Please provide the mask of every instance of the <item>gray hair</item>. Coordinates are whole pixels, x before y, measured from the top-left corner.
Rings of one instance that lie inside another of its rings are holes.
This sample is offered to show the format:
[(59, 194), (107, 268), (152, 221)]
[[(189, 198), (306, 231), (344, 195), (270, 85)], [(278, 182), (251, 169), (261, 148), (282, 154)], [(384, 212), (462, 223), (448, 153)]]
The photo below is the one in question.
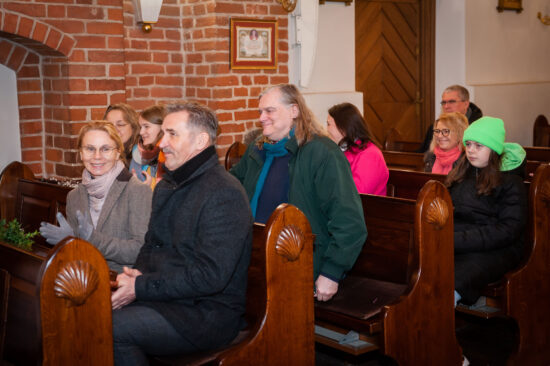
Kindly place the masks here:
[(457, 92), (462, 101), (469, 101), (469, 94), (468, 90), (464, 87), (460, 85), (451, 85), (444, 90), (444, 93), (449, 92)]
[(206, 132), (209, 136), (213, 146), (216, 142), (218, 130), (218, 121), (215, 112), (208, 107), (195, 102), (187, 102), (185, 103), (179, 103), (169, 104), (165, 106), (165, 116), (174, 113), (185, 111), (189, 114), (188, 122), (191, 127), (199, 129), (202, 132)]

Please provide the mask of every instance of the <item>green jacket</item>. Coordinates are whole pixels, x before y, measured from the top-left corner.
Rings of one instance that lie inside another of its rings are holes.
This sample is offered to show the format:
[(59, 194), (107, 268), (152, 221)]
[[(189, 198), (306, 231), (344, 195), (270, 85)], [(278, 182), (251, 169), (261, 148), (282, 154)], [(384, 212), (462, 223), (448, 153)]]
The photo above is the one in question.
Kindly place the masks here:
[[(318, 137), (299, 148), (296, 139), (292, 137), (286, 144), (286, 148), (291, 154), (289, 165), (289, 177), (290, 181), (289, 202), (303, 211), (310, 223), (313, 232), (316, 236), (314, 254), (314, 280), (321, 273), (332, 279), (342, 279), (344, 275), (354, 264), (366, 239), (367, 234), (361, 201), (352, 177), (349, 164), (339, 147), (326, 137)], [(256, 184), (264, 162), (263, 156), (253, 142), (239, 162), (229, 171), (243, 184), (250, 201), (254, 194)]]

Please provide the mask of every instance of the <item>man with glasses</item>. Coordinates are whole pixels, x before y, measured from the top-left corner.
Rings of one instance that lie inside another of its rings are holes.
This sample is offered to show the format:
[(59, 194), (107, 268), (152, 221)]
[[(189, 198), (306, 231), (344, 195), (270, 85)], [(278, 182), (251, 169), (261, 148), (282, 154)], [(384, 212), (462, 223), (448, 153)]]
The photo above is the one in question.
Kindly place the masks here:
[[(469, 93), (467, 89), (460, 85), (453, 85), (446, 88), (443, 93), (440, 104), (441, 104), (441, 112), (444, 113), (458, 112), (463, 114), (467, 117), (469, 125), (470, 124), (483, 116), (482, 110), (469, 100)], [(422, 145), (417, 151), (423, 153), (428, 150), (433, 136), (433, 124), (430, 124)]]

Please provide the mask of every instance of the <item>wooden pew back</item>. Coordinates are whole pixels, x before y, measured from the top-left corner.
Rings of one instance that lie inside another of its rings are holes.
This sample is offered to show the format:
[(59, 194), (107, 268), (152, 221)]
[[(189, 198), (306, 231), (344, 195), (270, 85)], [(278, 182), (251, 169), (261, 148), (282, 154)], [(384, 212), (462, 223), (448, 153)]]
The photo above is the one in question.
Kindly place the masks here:
[(550, 147), (550, 125), (547, 119), (544, 115), (539, 115), (536, 119), (533, 126), (533, 146), (541, 146)]
[[(519, 330), (519, 346), (509, 363), (516, 364), (537, 364), (550, 362), (550, 351), (542, 345), (540, 340), (550, 338), (550, 307), (550, 285), (547, 280), (550, 270), (550, 165), (542, 164), (538, 166), (532, 182), (525, 182), (529, 193), (529, 216), (526, 235), (528, 239), (525, 248), (525, 256), (518, 268), (506, 274), (502, 281), (488, 286), (484, 293), (488, 298), (487, 303), (488, 307), (473, 309), (459, 306), (457, 310), (476, 316), (487, 318), (504, 315), (512, 318), (517, 322)], [(389, 181), (395, 188), (396, 196), (410, 197), (415, 195), (414, 189), (432, 177), (439, 180), (446, 177), (426, 173), (390, 170)], [(532, 284), (537, 284), (535, 292)]]
[(0, 242), (0, 268), (9, 271), (11, 278), (6, 335), (5, 358), (14, 364), (37, 365), (113, 365), (109, 274), (108, 267), (101, 253), (89, 243), (75, 238), (67, 238), (50, 250), (37, 246), (33, 252), (24, 251), (6, 243)]
[(10, 277), (9, 272), (3, 269), (0, 269), (0, 360), (4, 359), (3, 358), (4, 343), (6, 326), (7, 322), (7, 312), (9, 296), (9, 291)]
[[(359, 332), (361, 339), (369, 342), (402, 365), (437, 364), (459, 365), (462, 361), (461, 351), (455, 337), (453, 295), (454, 283), (452, 203), (448, 192), (440, 182), (430, 181), (424, 187), (416, 200), (366, 195), (362, 195), (368, 238), (358, 259), (353, 268), (342, 282), (339, 291), (332, 301), (325, 303), (316, 303), (316, 323), (326, 328), (347, 333), (350, 329)], [(347, 348), (318, 334), (317, 342), (354, 354), (359, 354), (372, 349), (367, 343), (362, 350), (351, 347)], [(379, 302), (379, 311), (373, 308)]]
[(0, 217), (10, 221), (17, 217), (15, 215), (16, 211), (16, 205), (18, 182), (20, 178), (34, 180), (35, 178), (34, 174), (28, 166), (19, 162), (13, 162), (6, 166), (0, 175)]
[(386, 164), (388, 168), (407, 170), (420, 171), (424, 171), (424, 155), (421, 153), (407, 152), (387, 151), (382, 151)]

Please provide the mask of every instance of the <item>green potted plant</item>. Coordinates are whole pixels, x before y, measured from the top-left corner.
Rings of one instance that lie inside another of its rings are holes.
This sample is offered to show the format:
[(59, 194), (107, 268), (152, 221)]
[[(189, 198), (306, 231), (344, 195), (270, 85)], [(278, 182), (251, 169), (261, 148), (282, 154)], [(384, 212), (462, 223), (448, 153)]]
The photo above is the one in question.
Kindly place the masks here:
[(37, 231), (26, 233), (25, 232), (18, 221), (14, 219), (8, 223), (5, 219), (0, 219), (0, 241), (8, 243), (25, 250), (31, 250), (33, 242), (32, 238), (40, 233)]

